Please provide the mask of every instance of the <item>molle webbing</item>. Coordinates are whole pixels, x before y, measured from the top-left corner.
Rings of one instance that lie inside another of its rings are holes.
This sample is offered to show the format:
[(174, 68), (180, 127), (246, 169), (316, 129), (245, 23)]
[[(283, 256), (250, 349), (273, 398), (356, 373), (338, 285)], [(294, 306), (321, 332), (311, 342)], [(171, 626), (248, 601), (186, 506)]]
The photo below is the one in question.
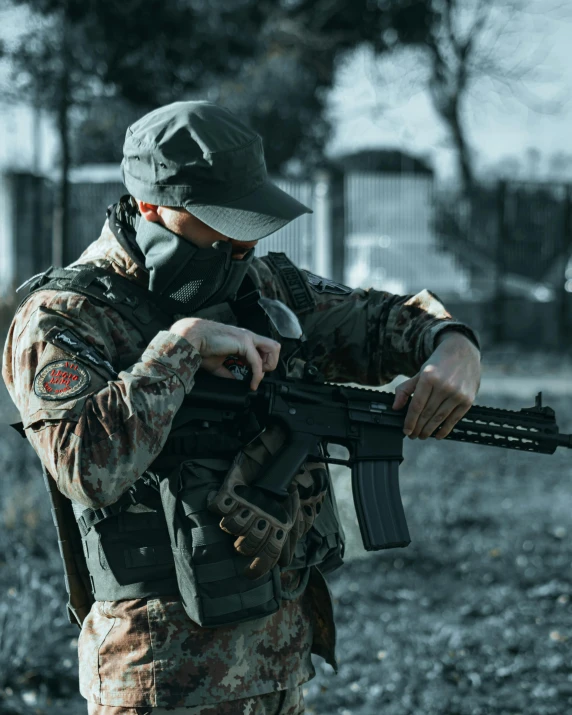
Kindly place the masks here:
[(88, 566), (92, 593), (96, 600), (111, 601), (171, 594), (177, 594), (178, 588), (175, 576), (175, 567), (166, 524), (158, 491), (142, 477), (114, 504), (98, 509), (86, 509), (78, 503), (73, 503), (73, 509), (81, 535), (85, 559)]
[(217, 492), (224, 477), (231, 465), (231, 460), (211, 459), (194, 459), (162, 475), (160, 481), (162, 501), (172, 546), (180, 595), (185, 609), (190, 618), (203, 627), (216, 627), (267, 616), (279, 610), (281, 595), (280, 572), (278, 566), (255, 581), (244, 575), (251, 558), (239, 554), (234, 547), (235, 536), (220, 529), (220, 516), (207, 509), (209, 495)]
[(76, 518), (82, 537), (85, 537), (91, 528), (101, 522), (126, 510), (131, 506), (154, 497), (158, 502), (158, 494), (157, 490), (150, 486), (144, 478), (140, 478), (114, 503), (106, 507), (97, 509), (87, 508), (78, 513), (78, 508), (74, 505), (74, 512), (76, 512)]
[(285, 253), (279, 252), (269, 252), (266, 259), (276, 271), (292, 305), (294, 312), (302, 314), (311, 310), (315, 305), (315, 300), (301, 272), (288, 258)]
[[(234, 555), (231, 550), (229, 557), (213, 562), (194, 565), (194, 576), (199, 587), (201, 607), (205, 620), (215, 619), (237, 613), (247, 609), (257, 608), (273, 601), (276, 595), (273, 581), (268, 575), (266, 583), (259, 585), (251, 581), (246, 581), (247, 589), (237, 593), (232, 593), (233, 587), (238, 579), (244, 580)], [(193, 550), (220, 544), (224, 548), (223, 544), (228, 545), (229, 537), (216, 523), (204, 526), (196, 527), (190, 531)], [(201, 593), (201, 586), (207, 584), (214, 586), (222, 582), (218, 587), (218, 592), (225, 595), (212, 596), (206, 593)], [(223, 583), (228, 579), (232, 580), (227, 586)]]
[(181, 312), (181, 306), (174, 301), (151, 294), (147, 288), (138, 285), (133, 281), (99, 267), (87, 264), (73, 268), (60, 269), (52, 267), (45, 272), (31, 279), (21, 287), (28, 286), (29, 292), (19, 307), (37, 290), (52, 290), (76, 292), (111, 306), (123, 317), (135, 326), (147, 340), (151, 341), (159, 330), (167, 328)]

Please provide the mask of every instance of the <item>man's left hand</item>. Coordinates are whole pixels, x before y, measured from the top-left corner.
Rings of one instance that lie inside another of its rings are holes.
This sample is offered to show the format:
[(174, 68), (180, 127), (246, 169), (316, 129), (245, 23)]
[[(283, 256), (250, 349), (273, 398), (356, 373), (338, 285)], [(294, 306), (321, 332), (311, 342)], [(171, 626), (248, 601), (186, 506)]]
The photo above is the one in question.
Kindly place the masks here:
[(479, 388), (481, 371), (479, 350), (469, 339), (460, 333), (446, 331), (441, 338), (437, 337), (437, 347), (416, 375), (398, 385), (395, 391), (395, 398), (392, 408), (396, 410), (402, 409), (413, 394), (404, 423), (404, 433), (413, 438), (427, 439), (441, 425), (436, 438), (441, 439), (447, 436), (456, 424), (470, 408)]

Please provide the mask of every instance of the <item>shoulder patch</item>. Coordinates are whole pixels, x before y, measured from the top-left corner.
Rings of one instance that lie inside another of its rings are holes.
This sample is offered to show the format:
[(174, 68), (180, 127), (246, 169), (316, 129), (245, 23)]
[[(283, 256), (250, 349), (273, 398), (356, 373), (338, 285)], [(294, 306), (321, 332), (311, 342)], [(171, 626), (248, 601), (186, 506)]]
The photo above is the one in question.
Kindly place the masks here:
[(313, 290), (318, 293), (329, 293), (339, 295), (346, 295), (352, 293), (352, 289), (344, 285), (331, 280), (316, 275), (308, 271), (304, 270), (308, 283)]
[(72, 360), (61, 359), (52, 362), (44, 366), (35, 377), (34, 386), (34, 392), (38, 397), (49, 400), (66, 400), (83, 392), (91, 384), (91, 377), (87, 369), (79, 363)]
[(95, 348), (84, 341), (80, 338), (70, 329), (62, 329), (55, 327), (46, 334), (46, 341), (63, 350), (69, 352), (85, 362), (89, 362), (96, 370), (101, 370), (104, 376), (108, 377), (110, 374), (113, 379), (117, 378), (118, 374), (110, 363)]

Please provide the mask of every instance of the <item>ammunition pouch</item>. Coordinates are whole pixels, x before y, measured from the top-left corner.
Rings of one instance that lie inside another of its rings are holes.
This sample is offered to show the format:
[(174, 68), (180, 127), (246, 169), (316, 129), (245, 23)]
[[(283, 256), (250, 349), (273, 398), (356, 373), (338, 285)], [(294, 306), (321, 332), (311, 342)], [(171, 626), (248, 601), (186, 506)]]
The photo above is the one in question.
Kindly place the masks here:
[[(170, 462), (168, 454), (154, 462), (152, 472), (145, 473), (114, 505), (101, 509), (86, 509), (74, 503), (74, 511), (82, 537), (84, 553), (95, 600), (119, 600), (179, 594), (185, 609), (191, 619), (203, 627), (217, 627), (268, 616), (279, 609), (281, 601), (297, 597), (305, 588), (311, 566), (320, 566), (320, 571), (327, 572), (342, 564), (343, 543), (330, 490), (315, 524), (297, 546), (293, 562), (285, 570), (277, 566), (255, 582), (243, 574), (250, 559), (234, 550), (234, 537), (219, 528), (220, 517), (207, 510), (207, 500), (210, 493), (219, 489), (231, 464), (231, 459), (211, 458), (189, 458), (173, 468), (163, 466)], [(284, 590), (280, 573), (295, 570), (301, 572), (295, 591)]]
[(177, 582), (165, 518), (158, 489), (151, 485), (151, 480), (146, 475), (137, 481), (115, 504), (99, 509), (86, 509), (81, 505), (73, 503), (74, 512), (82, 538), (83, 550), (90, 577), (92, 592), (95, 600), (112, 601), (172, 594), (178, 594)]
[(234, 550), (234, 536), (223, 531), (219, 525), (220, 517), (207, 510), (207, 498), (210, 493), (218, 491), (232, 462), (219, 459), (195, 459), (187, 461), (160, 478), (162, 500), (169, 532), (179, 590), (185, 610), (191, 619), (203, 626), (219, 626), (268, 616), (279, 609), (281, 596), (280, 569), (276, 567), (254, 582), (242, 573), (251, 560)]

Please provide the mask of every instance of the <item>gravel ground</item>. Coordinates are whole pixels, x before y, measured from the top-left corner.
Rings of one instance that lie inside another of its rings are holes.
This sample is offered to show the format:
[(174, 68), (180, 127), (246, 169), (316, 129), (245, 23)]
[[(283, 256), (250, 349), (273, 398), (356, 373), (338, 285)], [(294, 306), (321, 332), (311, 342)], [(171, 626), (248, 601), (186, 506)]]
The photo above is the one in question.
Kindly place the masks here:
[[(316, 658), (317, 676), (307, 687), (308, 712), (323, 715), (550, 715), (572, 714), (572, 577), (571, 519), (572, 501), (570, 455), (563, 450), (554, 455), (541, 455), (431, 440), (407, 440), (400, 479), (412, 540), (410, 547), (367, 554), (362, 548), (349, 494), (349, 472), (342, 468), (336, 473), (336, 491), (340, 495), (349, 543), (350, 563), (330, 577), (338, 626), (339, 675)], [(560, 419), (560, 431), (572, 432), (570, 401), (553, 396), (550, 401)], [(506, 398), (487, 399), (489, 405), (518, 409), (522, 404)]]
[[(554, 455), (536, 455), (450, 442), (407, 440), (400, 479), (412, 541), (410, 547), (373, 553), (363, 552), (353, 510), (348, 469), (335, 468), (336, 488), (348, 537), (348, 563), (330, 578), (337, 616), (339, 675), (316, 657), (317, 677), (306, 686), (307, 712), (328, 715), (562, 715), (572, 712), (572, 544), (571, 456), (562, 449)], [(63, 592), (53, 530), (33, 454), (16, 434), (0, 429), (0, 469), (7, 478), (0, 481), (0, 714), (86, 714), (85, 704), (75, 693), (77, 673), (75, 641), (78, 632), (61, 617)], [(565, 383), (572, 371), (567, 358), (530, 356), (529, 376), (519, 367), (522, 361), (507, 349), (484, 367), (497, 376), (518, 375), (530, 389), (552, 374)], [(572, 405), (560, 389), (544, 398), (556, 410), (561, 431), (572, 432)], [(482, 393), (479, 403), (516, 409), (532, 402), (533, 389), (528, 400), (509, 394)], [(0, 388), (0, 409), (6, 421), (14, 416)]]

